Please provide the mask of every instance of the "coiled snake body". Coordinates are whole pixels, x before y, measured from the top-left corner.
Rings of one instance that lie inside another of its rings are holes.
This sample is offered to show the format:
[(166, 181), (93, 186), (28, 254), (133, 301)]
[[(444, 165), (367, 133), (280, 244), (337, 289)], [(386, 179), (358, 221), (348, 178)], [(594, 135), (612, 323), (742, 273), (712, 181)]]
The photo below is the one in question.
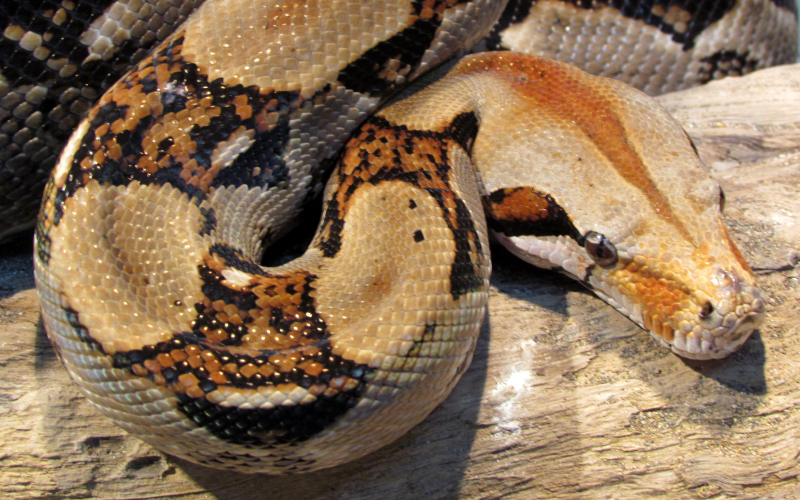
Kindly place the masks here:
[[(358, 458), (403, 435), (444, 399), (468, 366), (486, 305), (490, 267), (487, 229), (525, 260), (572, 275), (684, 357), (723, 357), (740, 346), (761, 320), (764, 306), (751, 272), (719, 218), (719, 187), (705, 174), (685, 132), (650, 99), (620, 83), (590, 76), (564, 64), (507, 51), (464, 57), (445, 78), (370, 117), (377, 106), (409, 80), (483, 38), (496, 22), (514, 27), (522, 13), (490, 0), (333, 3), (226, 0), (209, 2), (102, 97), (71, 136), (50, 178), (36, 231), (35, 270), (46, 328), (72, 377), (92, 402), (118, 425), (164, 451), (212, 466), (275, 473), (311, 471)], [(321, 185), (324, 172), (339, 158), (324, 193), (324, 213), (315, 239), (303, 257), (275, 269), (259, 266), (262, 248), (284, 233), (292, 217)], [(689, 25), (672, 24), (672, 36), (693, 37)], [(683, 14), (660, 7), (651, 11), (665, 19)], [(503, 43), (498, 28), (487, 43)]]

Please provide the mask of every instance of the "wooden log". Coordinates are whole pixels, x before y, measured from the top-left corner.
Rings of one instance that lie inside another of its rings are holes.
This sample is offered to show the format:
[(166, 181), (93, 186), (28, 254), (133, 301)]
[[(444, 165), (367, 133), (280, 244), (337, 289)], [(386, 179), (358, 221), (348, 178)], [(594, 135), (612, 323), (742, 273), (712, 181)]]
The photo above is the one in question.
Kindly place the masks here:
[(352, 464), (300, 477), (245, 475), (206, 468), (161, 454), (110, 424), (78, 392), (59, 363), (41, 326), (32, 276), (31, 246), (25, 238), (0, 248), (0, 495), (6, 499), (45, 498), (326, 499), (498, 499), (755, 498), (800, 499), (798, 452), (800, 448), (800, 344), (798, 338), (800, 287), (800, 222), (800, 65), (768, 70), (660, 98), (662, 102), (687, 129), (727, 196), (725, 215), (735, 238), (755, 269), (767, 298), (769, 318), (738, 353), (718, 362), (689, 362), (669, 353), (636, 326), (569, 279), (524, 265), (501, 248), (493, 248), (494, 270), (489, 311), (472, 365), (448, 400), (411, 433), (385, 449)]

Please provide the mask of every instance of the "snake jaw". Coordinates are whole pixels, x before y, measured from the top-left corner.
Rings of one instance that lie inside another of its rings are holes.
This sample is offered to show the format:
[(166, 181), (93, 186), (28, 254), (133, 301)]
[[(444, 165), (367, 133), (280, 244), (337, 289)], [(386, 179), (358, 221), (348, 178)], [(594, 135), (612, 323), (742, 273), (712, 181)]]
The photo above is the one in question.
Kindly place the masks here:
[(656, 254), (648, 257), (621, 244), (617, 247), (619, 262), (610, 269), (594, 265), (592, 259), (576, 241), (566, 236), (537, 237), (529, 236), (508, 236), (495, 232), (494, 237), (515, 255), (536, 266), (557, 271), (577, 280), (594, 291), (596, 295), (647, 331), (663, 345), (682, 357), (699, 360), (724, 358), (739, 349), (764, 319), (764, 302), (750, 272), (733, 264), (727, 267), (716, 265), (697, 268), (688, 261), (687, 270), (661, 261)]

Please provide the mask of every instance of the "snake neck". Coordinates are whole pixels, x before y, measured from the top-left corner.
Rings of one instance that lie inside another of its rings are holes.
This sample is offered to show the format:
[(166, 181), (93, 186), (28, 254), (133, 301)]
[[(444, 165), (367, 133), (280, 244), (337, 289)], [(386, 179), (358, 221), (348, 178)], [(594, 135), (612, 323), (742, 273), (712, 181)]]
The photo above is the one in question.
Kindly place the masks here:
[[(595, 291), (601, 297), (682, 356), (701, 359), (724, 357), (737, 349), (763, 320), (764, 305), (752, 272), (721, 221), (719, 186), (707, 176), (687, 135), (667, 113), (642, 94), (610, 80), (592, 78), (565, 65), (542, 59), (502, 53), (467, 57), (452, 70), (446, 80), (380, 113), (389, 122), (417, 130), (449, 131), (456, 125), (470, 137), (468, 147), (479, 174), (480, 186), (489, 227), (501, 243), (528, 262), (565, 273)], [(432, 117), (416, 109), (439, 109), (442, 116)]]

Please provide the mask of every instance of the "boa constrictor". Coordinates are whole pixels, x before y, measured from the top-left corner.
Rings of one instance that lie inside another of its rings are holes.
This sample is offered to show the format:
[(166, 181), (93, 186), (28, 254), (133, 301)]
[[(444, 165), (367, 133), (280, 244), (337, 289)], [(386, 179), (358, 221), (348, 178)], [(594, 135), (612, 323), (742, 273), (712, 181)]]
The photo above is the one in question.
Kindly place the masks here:
[[(503, 12), (503, 2), (454, 0), (274, 3), (264, 0), (207, 1), (184, 25), (103, 95), (68, 141), (47, 186), (36, 232), (35, 269), (45, 326), (71, 376), (100, 411), (128, 431), (164, 451), (203, 464), (252, 472), (289, 473), (330, 467), (362, 456), (405, 434), (445, 398), (469, 364), (486, 306), (490, 267), (487, 229), (525, 260), (573, 276), (684, 357), (723, 357), (739, 347), (762, 320), (764, 307), (752, 273), (719, 219), (719, 188), (704, 172), (687, 134), (649, 98), (619, 82), (593, 77), (562, 63), (506, 51), (464, 57), (445, 78), (372, 116), (373, 110), (404, 83), (485, 37)], [(314, 241), (303, 257), (275, 269), (259, 266), (262, 249), (280, 235), (336, 162), (323, 196), (324, 214)], [(653, 7), (650, 14), (673, 18), (673, 36), (690, 33), (681, 12)], [(518, 9), (500, 21), (514, 27)]]

